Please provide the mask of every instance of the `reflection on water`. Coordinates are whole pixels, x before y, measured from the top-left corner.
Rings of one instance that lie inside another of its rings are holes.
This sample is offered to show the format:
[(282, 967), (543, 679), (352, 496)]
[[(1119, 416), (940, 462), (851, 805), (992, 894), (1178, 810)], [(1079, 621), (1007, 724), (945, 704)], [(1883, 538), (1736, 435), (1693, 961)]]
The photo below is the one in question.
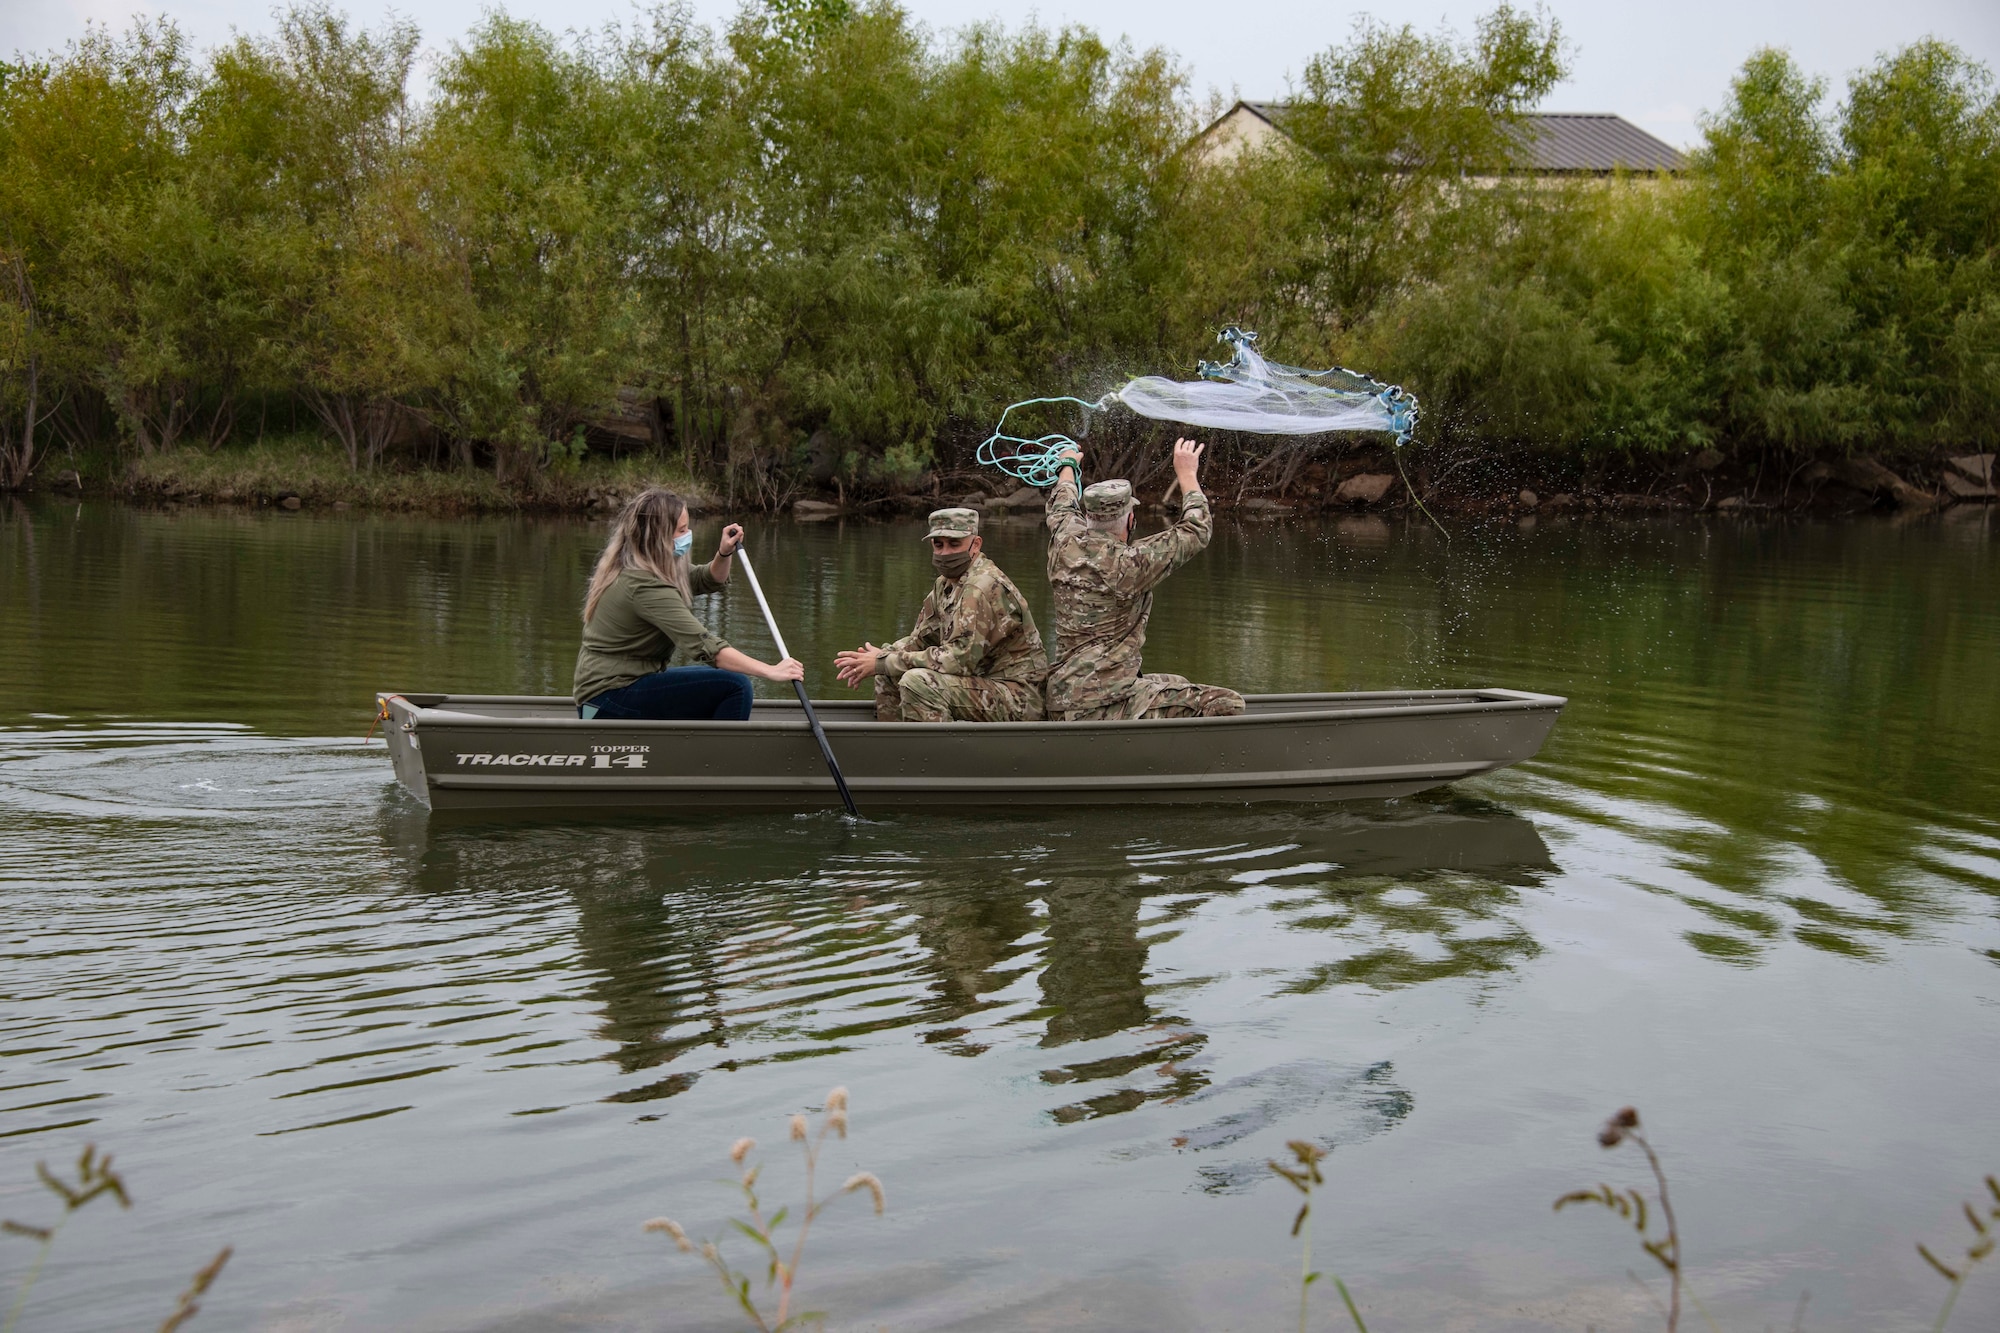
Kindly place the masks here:
[(419, 891), (449, 898), (470, 886), (562, 883), (574, 915), (575, 953), (610, 1061), (627, 1077), (606, 1100), (638, 1104), (686, 1092), (711, 1070), (841, 1052), (866, 1035), (908, 1030), (933, 1050), (971, 1058), (1010, 1041), (1051, 1050), (1087, 1044), (1090, 1058), (1049, 1063), (1038, 1076), (1065, 1100), (1047, 1107), (1057, 1124), (1122, 1112), (1151, 1101), (1187, 1099), (1210, 1084), (1200, 1057), (1208, 1039), (1174, 1001), (1205, 981), (1149, 967), (1149, 950), (1179, 937), (1214, 900), (1251, 892), (1273, 928), (1323, 934), (1314, 954), (1332, 960), (1269, 978), (1272, 990), (1302, 992), (1347, 981), (1379, 987), (1501, 971), (1537, 948), (1511, 916), (1517, 890), (1554, 866), (1531, 822), (1480, 801), (1448, 798), (1341, 810), (1185, 814), (1174, 842), (1118, 827), (1125, 817), (1092, 811), (1062, 830), (1004, 815), (980, 819), (911, 817), (849, 826), (831, 816), (729, 819), (712, 825), (613, 823), (506, 833), (474, 827), (436, 827), (405, 805), (384, 827)]
[[(719, 1226), (719, 1148), (846, 1082), (857, 1091), (857, 1159), (889, 1179), (892, 1211), (877, 1230), (827, 1233), (826, 1303), (851, 1318), (898, 1327), (1211, 1327), (1283, 1313), (1290, 1210), (1262, 1165), (1294, 1137), (1329, 1146), (1340, 1199), (1319, 1222), (1347, 1277), (1406, 1326), (1499, 1328), (1494, 1309), (1544, 1310), (1520, 1326), (1631, 1324), (1644, 1310), (1615, 1253), (1542, 1226), (1547, 1197), (1603, 1170), (1587, 1135), (1610, 1105), (1635, 1099), (1671, 1126), (1709, 1253), (1740, 1265), (1713, 1290), (1746, 1325), (1784, 1317), (1804, 1284), (1825, 1327), (1882, 1327), (1921, 1303), (1907, 1245), (1981, 1171), (2000, 1074), (1966, 1054), (1990, 1047), (2000, 1002), (2000, 615), (1985, 524), (1818, 528), (1635, 524), (1429, 534), (1376, 522), (1230, 530), (1161, 591), (1148, 663), (1252, 690), (1506, 684), (1573, 698), (1545, 754), (1528, 766), (1411, 800), (1350, 806), (915, 815), (851, 824), (829, 815), (509, 824), (435, 821), (391, 785), (380, 748), (359, 745), (376, 687), (560, 692), (575, 650), (575, 595), (599, 533), (587, 524), (14, 508), (0, 534), (0, 747), (0, 1190), (88, 1138), (115, 1149), (143, 1196), (130, 1231), (57, 1256), (34, 1313), (46, 1327), (127, 1328), (222, 1242), (244, 1245), (211, 1309), (225, 1326), (476, 1327), (703, 1325), (714, 1293), (629, 1233), (666, 1206)], [(824, 525), (759, 533), (774, 608), (829, 694), (831, 650), (906, 624), (930, 579), (919, 527)], [(1001, 525), (990, 546), (1038, 600), (1039, 529)], [(56, 1303), (112, 1245), (129, 1257), (89, 1310)], [(726, 636), (759, 649), (755, 607), (727, 596), (704, 609)]]

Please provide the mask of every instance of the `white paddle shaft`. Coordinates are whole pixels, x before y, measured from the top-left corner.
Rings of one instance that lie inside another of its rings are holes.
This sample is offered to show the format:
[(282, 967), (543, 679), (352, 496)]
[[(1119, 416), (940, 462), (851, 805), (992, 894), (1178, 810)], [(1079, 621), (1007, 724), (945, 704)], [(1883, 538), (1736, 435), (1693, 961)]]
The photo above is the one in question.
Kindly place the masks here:
[(783, 638), (753, 569), (746, 551), (740, 545), (733, 555), (739, 561), (777, 648), (780, 660), (790, 657)]
[[(858, 818), (858, 810), (802, 680), (793, 680), (792, 685), (813, 737), (849, 815)], [(781, 662), (790, 656), (746, 552), (740, 546), (733, 556), (739, 560), (777, 648)]]

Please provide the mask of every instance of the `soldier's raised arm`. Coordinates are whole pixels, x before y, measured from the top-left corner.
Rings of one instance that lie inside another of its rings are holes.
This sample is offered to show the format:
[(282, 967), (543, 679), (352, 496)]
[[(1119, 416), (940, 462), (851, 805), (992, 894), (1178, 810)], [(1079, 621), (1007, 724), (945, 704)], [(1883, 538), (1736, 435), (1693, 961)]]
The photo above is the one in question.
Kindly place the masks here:
[(1168, 529), (1135, 541), (1126, 547), (1120, 581), (1128, 592), (1147, 592), (1210, 544), (1213, 529), (1211, 507), (1198, 482), (1199, 463), (1206, 446), (1188, 439), (1179, 439), (1174, 447), (1173, 464), (1181, 497), (1180, 516)]

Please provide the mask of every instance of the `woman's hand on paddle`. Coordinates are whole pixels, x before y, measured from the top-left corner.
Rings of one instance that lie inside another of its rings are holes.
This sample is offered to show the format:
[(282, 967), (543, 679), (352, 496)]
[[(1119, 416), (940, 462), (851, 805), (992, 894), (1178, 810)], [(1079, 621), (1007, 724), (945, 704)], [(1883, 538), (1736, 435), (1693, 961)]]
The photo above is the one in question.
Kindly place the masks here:
[(1205, 449), (1203, 444), (1184, 438), (1176, 440), (1172, 457), (1172, 464), (1180, 490), (1184, 494), (1198, 490), (1198, 469), (1200, 459)]
[(847, 687), (856, 688), (876, 674), (882, 650), (871, 643), (865, 643), (861, 649), (844, 651), (836, 655), (835, 662), (838, 677)]
[(786, 657), (778, 663), (765, 668), (764, 679), (775, 682), (793, 682), (803, 680), (804, 667), (797, 659)]
[(741, 548), (744, 538), (744, 528), (739, 524), (729, 524), (723, 530), (717, 552), (717, 558), (726, 558), (732, 556)]

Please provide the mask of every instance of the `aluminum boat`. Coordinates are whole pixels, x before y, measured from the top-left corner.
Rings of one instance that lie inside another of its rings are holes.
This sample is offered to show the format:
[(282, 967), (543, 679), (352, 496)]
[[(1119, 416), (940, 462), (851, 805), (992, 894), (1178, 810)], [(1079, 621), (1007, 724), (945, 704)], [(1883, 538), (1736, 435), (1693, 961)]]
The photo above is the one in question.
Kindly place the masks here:
[[(813, 702), (862, 814), (936, 807), (1321, 802), (1405, 795), (1524, 761), (1537, 753), (1567, 701), (1563, 697), (1502, 689), (1248, 695), (1246, 713), (1234, 717), (1076, 723), (881, 723), (868, 699)], [(396, 776), (434, 811), (808, 810), (839, 806), (839, 796), (796, 700), (759, 699), (749, 721), (584, 721), (568, 697), (462, 695), (407, 692), (376, 696)]]

